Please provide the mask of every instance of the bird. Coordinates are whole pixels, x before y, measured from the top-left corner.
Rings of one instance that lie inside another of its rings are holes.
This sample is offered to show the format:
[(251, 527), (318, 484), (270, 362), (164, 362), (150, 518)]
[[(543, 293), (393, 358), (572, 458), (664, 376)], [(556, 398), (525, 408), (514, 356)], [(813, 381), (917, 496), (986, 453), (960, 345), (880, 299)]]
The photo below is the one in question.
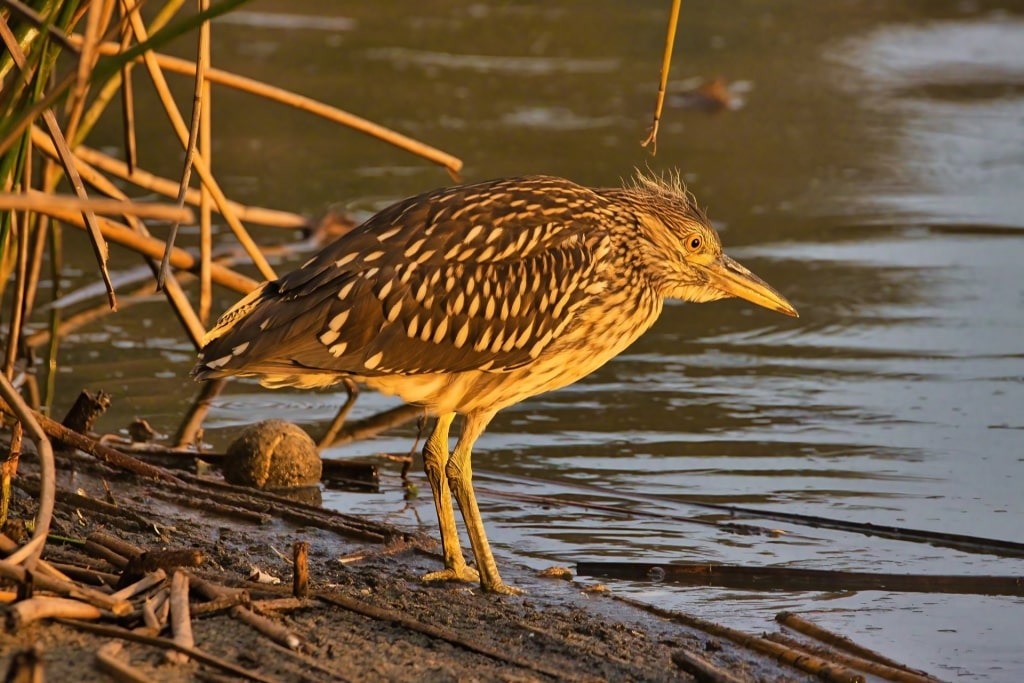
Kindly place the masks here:
[[(779, 292), (723, 252), (719, 235), (676, 173), (658, 173), (640, 172), (617, 187), (589, 188), (560, 177), (538, 175), (504, 178), (431, 190), (387, 207), (329, 245), (291, 273), (262, 284), (225, 312), (205, 337), (193, 375), (197, 380), (256, 375), (264, 386), (314, 388), (355, 382), (421, 407), (436, 420), (423, 448), (423, 462), (439, 522), (444, 568), (424, 575), (422, 580), (478, 582), (486, 593), (517, 594), (523, 591), (502, 581), (488, 541), (472, 484), (471, 452), (496, 412), (541, 393), (561, 388), (585, 377), (627, 348), (658, 319), (666, 299), (704, 303), (733, 296), (796, 318), (799, 313)], [(461, 511), (476, 566), (467, 564), (459, 539), (452, 498)], [(458, 442), (449, 452), (449, 431), (457, 415), (463, 417)]]

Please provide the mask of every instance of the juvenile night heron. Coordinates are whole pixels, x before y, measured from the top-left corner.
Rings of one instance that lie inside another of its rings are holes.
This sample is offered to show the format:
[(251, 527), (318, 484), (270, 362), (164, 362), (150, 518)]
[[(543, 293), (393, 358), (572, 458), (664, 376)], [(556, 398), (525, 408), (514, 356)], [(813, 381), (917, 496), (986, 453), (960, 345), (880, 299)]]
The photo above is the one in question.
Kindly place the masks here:
[[(257, 374), (265, 387), (320, 387), (353, 380), (423, 407), (438, 420), (424, 447), (424, 461), (440, 525), (445, 568), (423, 579), (479, 581), (485, 590), (500, 593), (520, 592), (502, 582), (487, 540), (471, 482), (471, 449), (496, 412), (523, 399), (576, 382), (619, 354), (655, 322), (667, 297), (700, 303), (734, 296), (794, 317), (798, 313), (779, 293), (723, 252), (717, 233), (678, 180), (641, 176), (625, 188), (589, 189), (560, 178), (541, 176), (509, 178), (427, 192), (388, 207), (330, 245), (294, 272), (259, 287), (224, 314), (207, 336), (193, 376), (202, 379)], [(468, 566), (461, 551), (451, 497), (462, 511), (477, 567)], [(465, 417), (458, 443), (449, 455), (449, 429), (457, 413)]]

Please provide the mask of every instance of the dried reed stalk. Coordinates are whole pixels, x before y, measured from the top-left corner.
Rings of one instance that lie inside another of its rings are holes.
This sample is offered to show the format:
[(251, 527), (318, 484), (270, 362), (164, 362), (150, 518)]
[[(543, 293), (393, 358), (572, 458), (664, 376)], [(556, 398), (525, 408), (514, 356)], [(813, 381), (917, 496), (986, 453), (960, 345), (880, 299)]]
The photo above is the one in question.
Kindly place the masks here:
[(109, 215), (128, 215), (140, 218), (170, 221), (195, 222), (195, 216), (191, 209), (175, 205), (137, 202), (115, 199), (78, 198), (66, 195), (55, 195), (33, 190), (29, 190), (23, 193), (0, 193), (0, 210), (32, 211), (38, 213), (53, 215), (53, 211), (65, 212), (90, 212)]
[[(454, 180), (458, 180), (463, 164), (461, 159), (424, 143), (340, 109), (305, 96), (243, 76), (212, 68), (206, 71), (206, 77), (210, 82), (227, 86), (302, 110), (358, 131), (439, 165), (446, 169)], [(161, 67), (169, 71), (188, 76), (194, 76), (197, 65), (187, 60), (158, 53), (151, 53), (155, 62)], [(108, 42), (99, 47), (106, 54), (117, 54), (120, 48), (117, 44)], [(78, 38), (72, 35), (72, 42)]]

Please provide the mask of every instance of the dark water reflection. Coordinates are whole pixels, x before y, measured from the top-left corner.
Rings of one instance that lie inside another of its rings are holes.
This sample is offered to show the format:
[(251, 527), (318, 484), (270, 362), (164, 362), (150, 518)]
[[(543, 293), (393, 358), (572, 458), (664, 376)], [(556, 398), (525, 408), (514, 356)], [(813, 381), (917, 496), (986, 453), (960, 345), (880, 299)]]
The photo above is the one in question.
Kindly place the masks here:
[[(737, 302), (667, 307), (661, 321), (627, 353), (576, 386), (526, 402), (499, 415), (473, 458), (480, 487), (548, 497), (546, 507), (481, 494), (489, 534), (500, 556), (536, 567), (585, 559), (691, 560), (900, 572), (1022, 574), (1021, 561), (754, 519), (739, 520), (786, 531), (781, 537), (740, 536), (667, 518), (629, 516), (633, 510), (720, 520), (691, 502), (710, 502), (1024, 541), (1024, 278), (1024, 9), (1017, 3), (773, 2), (685, 3), (671, 90), (675, 94), (694, 77), (728, 76), (743, 90), (744, 107), (721, 116), (669, 107), (656, 159), (640, 149), (658, 69), (667, 3), (578, 2), (513, 4), (265, 2), (215, 30), (215, 62), (321, 98), (465, 156), (467, 180), (533, 171), (560, 174), (591, 184), (615, 184), (635, 166), (679, 167), (720, 228), (729, 251), (790, 297), (803, 316), (796, 322)], [(1024, 667), (1018, 636), (1024, 605), (1010, 598), (905, 594), (786, 594), (618, 585), (642, 597), (756, 631), (767, 628), (776, 610), (790, 609), (946, 679), (1017, 680)], [(447, 181), (439, 170), (362, 137), (235, 93), (216, 93), (216, 165), (229, 193), (243, 201), (312, 212), (339, 200), (355, 211), (368, 211)], [(109, 429), (142, 415), (171, 433), (195, 390), (185, 378), (194, 354), (160, 302), (94, 325), (65, 341), (61, 387), (103, 387), (117, 396)], [(240, 381), (219, 401), (206, 426), (210, 440), (222, 445), (237, 427), (263, 417), (284, 417), (319, 430), (341, 403), (338, 395), (264, 391)], [(396, 485), (378, 497), (328, 493), (329, 504), (414, 524)], [(144, 163), (173, 176), (179, 151), (159, 148), (161, 119), (143, 116)], [(408, 428), (368, 444), (333, 450), (333, 456), (410, 450), (413, 434)], [(389, 399), (367, 393), (357, 407), (356, 418), (392, 405)], [(432, 508), (421, 499), (415, 508), (431, 527)], [(616, 505), (624, 514), (570, 506)]]

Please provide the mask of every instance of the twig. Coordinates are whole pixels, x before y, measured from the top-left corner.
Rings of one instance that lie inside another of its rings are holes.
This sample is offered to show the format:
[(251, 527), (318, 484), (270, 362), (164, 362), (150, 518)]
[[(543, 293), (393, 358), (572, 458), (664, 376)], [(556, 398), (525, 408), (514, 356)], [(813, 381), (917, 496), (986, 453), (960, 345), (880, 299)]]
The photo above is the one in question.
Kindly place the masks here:
[(319, 442), (318, 447), (321, 450), (332, 445), (335, 441), (358, 396), (358, 385), (351, 379), (346, 377), (342, 379), (343, 385), (347, 395), (346, 399)]
[(66, 212), (70, 211), (79, 212), (91, 211), (98, 214), (117, 215), (131, 215), (140, 218), (167, 221), (195, 222), (195, 215), (190, 208), (173, 205), (147, 202), (133, 202), (102, 198), (98, 199), (77, 197), (44, 193), (39, 191), (30, 190), (22, 193), (14, 193), (0, 192), (0, 210), (30, 211), (52, 215), (54, 211)]
[(578, 680), (576, 676), (571, 676), (566, 670), (552, 668), (539, 661), (516, 656), (511, 651), (502, 650), (485, 643), (460, 634), (449, 628), (425, 623), (412, 618), (403, 612), (375, 606), (337, 592), (318, 592), (313, 596), (324, 601), (377, 620), (396, 623), (404, 628), (421, 633), (429, 637), (445, 641), (496, 660), (508, 663), (521, 668), (535, 671), (558, 680)]
[(10, 554), (5, 562), (12, 564), (23, 563), (31, 569), (41, 553), (50, 529), (55, 499), (56, 481), (56, 472), (52, 448), (40, 424), (39, 415), (34, 413), (25, 403), (18, 392), (10, 383), (6, 376), (0, 373), (0, 395), (6, 404), (6, 408), (16, 416), (35, 445), (40, 461), (40, 484), (39, 505), (33, 537), (26, 545)]
[(904, 667), (892, 667), (849, 654), (835, 651), (823, 646), (811, 644), (798, 639), (786, 636), (780, 633), (766, 634), (767, 639), (793, 649), (803, 651), (813, 655), (831, 659), (845, 665), (883, 679), (900, 683), (942, 683), (940, 680), (922, 672), (918, 673), (911, 672)]
[(828, 645), (845, 651), (857, 656), (883, 665), (917, 674), (926, 675), (923, 671), (911, 668), (859, 644), (842, 635), (834, 633), (803, 618), (795, 613), (784, 611), (778, 613), (775, 618), (780, 624), (797, 631)]
[(308, 542), (296, 541), (293, 547), (293, 596), (297, 598), (307, 598), (309, 594), (308, 554), (309, 546)]
[(43, 649), (38, 641), (24, 649), (14, 652), (9, 661), (4, 679), (5, 683), (42, 683), (45, 679), (45, 657)]
[[(463, 165), (462, 160), (435, 148), (355, 115), (306, 97), (255, 80), (217, 69), (206, 70), (206, 77), (210, 81), (270, 99), (306, 111), (351, 128), (433, 162), (447, 169), (452, 178), (457, 180)], [(169, 71), (193, 77), (197, 68), (192, 62), (158, 53), (152, 53), (156, 64)], [(106, 54), (117, 54), (121, 48), (115, 43), (105, 43), (99, 48)]]
[[(199, 54), (194, 82), (192, 112), (185, 149), (184, 161), (179, 188), (176, 200), (177, 205), (184, 206), (186, 192), (189, 186), (193, 166), (197, 151), (200, 129), (200, 119), (203, 112), (202, 102), (204, 73), (209, 55), (209, 22), (205, 21), (200, 25)], [(161, 290), (170, 271), (170, 254), (174, 247), (180, 223), (176, 221), (171, 225), (165, 240), (166, 246), (157, 274), (157, 287)], [(204, 252), (201, 256), (200, 272), (204, 290), (209, 284), (209, 252)], [(208, 9), (208, 5), (204, 7), (200, 1), (200, 10)], [(206, 163), (212, 165), (212, 159), (206, 157)], [(133, 19), (137, 10), (133, 10)], [(205, 268), (202, 262), (205, 258)], [(210, 191), (203, 186), (205, 191)]]
[(176, 650), (199, 662), (215, 667), (241, 677), (261, 683), (279, 683), (273, 679), (264, 676), (256, 672), (245, 669), (225, 660), (193, 647), (188, 647), (181, 645), (170, 639), (152, 636), (102, 624), (95, 624), (70, 620), (59, 619), (58, 622), (78, 630), (104, 636), (146, 644), (163, 648)]
[(153, 635), (157, 635), (163, 630), (166, 625), (169, 612), (169, 600), (170, 588), (165, 586), (146, 599), (143, 604), (141, 610), (144, 622), (147, 627), (153, 630)]
[[(118, 584), (120, 577), (116, 574), (97, 570), (90, 567), (84, 567), (66, 563), (54, 562), (50, 566), (66, 575), (64, 579), (68, 581), (89, 582), (99, 585), (112, 587)], [(42, 562), (38, 568), (42, 570)]]
[[(176, 571), (172, 577), (169, 600), (171, 609), (170, 613), (172, 630), (174, 641), (182, 648), (194, 648), (194, 643), (189, 610), (189, 576), (185, 572)], [(179, 663), (188, 662), (188, 657), (179, 652), (167, 652), (167, 659)]]
[(96, 665), (99, 670), (119, 682), (128, 683), (154, 683), (152, 679), (136, 668), (115, 656), (122, 650), (122, 642), (112, 641), (99, 648), (95, 654)]
[[(265, 279), (272, 280), (277, 278), (275, 272), (242, 224), (227, 205), (227, 199), (211, 172), (207, 160), (196, 154), (193, 158), (194, 169), (211, 192), (226, 221), (240, 243), (252, 259), (254, 264)], [(149, 75), (180, 142), (187, 146), (189, 135), (183, 119), (175, 102), (153, 51), (146, 51), (142, 56)], [(129, 14), (133, 31), (140, 42), (147, 39), (147, 30), (138, 11)]]
[(17, 602), (9, 608), (6, 617), (8, 629), (15, 631), (27, 624), (41, 619), (57, 617), (72, 619), (94, 620), (100, 618), (103, 614), (95, 606), (82, 601), (64, 598), (38, 596)]
[(88, 539), (82, 547), (84, 552), (94, 557), (104, 560), (115, 567), (123, 570), (128, 564), (128, 558), (125, 557), (105, 546)]
[(671, 659), (676, 665), (694, 677), (698, 683), (744, 683), (741, 679), (734, 676), (728, 672), (695, 653), (680, 649), (672, 652)]
[(657, 145), (657, 138), (667, 85), (677, 27), (681, 4), (681, 0), (673, 0), (669, 20), (658, 91), (652, 124), (647, 137), (641, 144), (644, 148), (651, 144), (652, 155), (656, 153)]
[(256, 630), (265, 636), (291, 650), (305, 650), (304, 640), (287, 628), (262, 615), (258, 614), (243, 606), (237, 606), (232, 608), (230, 613), (232, 617)]
[(43, 429), (50, 437), (76, 448), (91, 455), (101, 462), (126, 470), (144, 477), (174, 482), (180, 481), (173, 474), (164, 469), (147, 464), (113, 449), (103, 445), (93, 439), (68, 429), (59, 423), (37, 413), (34, 413)]
[[(141, 169), (129, 169), (125, 163), (84, 145), (76, 147), (75, 153), (79, 161), (88, 163), (105, 172), (134, 184), (142, 189), (173, 197), (177, 191), (178, 183), (155, 175)], [(308, 227), (309, 222), (307, 218), (298, 214), (261, 207), (248, 206), (230, 200), (227, 205), (242, 221), (266, 226), (293, 229)], [(200, 200), (200, 191), (190, 188), (185, 194), (187, 203), (198, 206)], [(33, 129), (33, 142), (38, 143), (36, 139), (36, 129)]]
[(167, 577), (166, 572), (162, 569), (157, 569), (156, 571), (146, 574), (143, 578), (128, 586), (111, 594), (112, 598), (128, 600), (165, 581)]
[[(76, 170), (71, 152), (51, 107), (47, 106), (41, 112), (46, 129), (57, 151), (69, 182), (79, 198), (84, 200), (88, 198), (83, 182)], [(97, 217), (93, 211), (86, 209), (81, 214), (107, 291), (110, 307), (116, 310), (116, 298), (107, 267), (108, 247), (97, 224)], [(7, 32), (3, 32), (4, 41), (13, 59), (18, 66), (23, 78), (28, 78), (25, 69), (25, 56), (19, 44), (10, 40)], [(33, 106), (32, 113), (15, 126), (15, 130), (10, 131), (11, 135), (21, 135), (17, 129), (35, 120), (35, 108), (45, 103), (44, 99)], [(65, 80), (69, 82), (75, 75), (70, 73)], [(52, 90), (51, 94), (59, 91), (59, 87)]]
[(170, 571), (183, 567), (190, 568), (198, 567), (205, 561), (205, 557), (201, 551), (194, 549), (156, 550), (144, 551), (130, 560), (124, 574), (131, 576), (139, 576), (159, 570)]
[[(141, 235), (123, 224), (103, 217), (98, 217), (97, 222), (104, 237), (112, 242), (120, 244), (148, 257), (158, 259), (164, 254), (164, 241), (158, 239)], [(247, 293), (253, 290), (258, 284), (255, 280), (217, 264), (211, 264), (211, 276), (215, 282), (238, 292)], [(189, 271), (198, 269), (198, 259), (186, 250), (175, 248), (172, 252), (171, 263), (175, 268)], [(55, 212), (62, 222), (79, 228), (84, 227), (79, 216), (72, 212)]]
[(883, 590), (897, 592), (938, 592), (950, 594), (1024, 595), (1024, 578), (1013, 576), (965, 576), (898, 574), (825, 570), (784, 567), (751, 567), (734, 565), (627, 562), (580, 562), (577, 566), (577, 575), (677, 583), (685, 585), (709, 585), (730, 587), (781, 590), (861, 591), (866, 590)]
[[(410, 422), (423, 414), (423, 407), (403, 404), (361, 420), (356, 421), (341, 429), (337, 436), (329, 446), (336, 446), (366, 439), (388, 429)], [(321, 443), (321, 448), (325, 447)]]
[[(255, 613), (244, 605), (238, 605), (231, 608), (230, 613), (232, 617), (291, 650), (300, 650), (304, 648), (304, 643), (301, 638), (288, 629), (261, 615)], [(192, 577), (199, 592), (212, 600), (224, 600), (231, 597), (231, 592), (209, 581)]]
[[(109, 610), (118, 616), (124, 616), (132, 611), (132, 605), (124, 601), (114, 600), (108, 595), (91, 588), (41, 574), (31, 574), (31, 580), (36, 588), (79, 600), (83, 600), (97, 607)], [(14, 581), (20, 584), (26, 584), (29, 579), (28, 572), (24, 567), (11, 564), (3, 560), (0, 564), (0, 577)]]
[[(211, 22), (207, 21), (201, 24), (198, 45), (198, 53), (196, 65), (196, 80), (199, 87), (199, 153), (212, 164), (213, 147), (212, 124), (212, 89), (207, 74), (211, 64), (210, 41)], [(212, 305), (212, 281), (210, 276), (213, 248), (212, 219), (213, 198), (207, 186), (200, 184), (200, 193), (199, 250), (200, 256), (199, 291), (198, 313), (205, 326), (209, 321)], [(209, 0), (199, 0), (199, 11), (209, 10)], [(180, 198), (184, 201), (184, 192)]]
[(250, 604), (250, 597), (247, 591), (242, 591), (229, 594), (192, 606), (192, 613), (194, 617), (204, 616), (230, 610), (237, 606)]
[(621, 596), (611, 595), (612, 599), (639, 609), (711, 634), (728, 639), (739, 645), (773, 657), (777, 660), (805, 672), (810, 673), (829, 683), (864, 683), (864, 677), (842, 666), (802, 652), (797, 651), (766, 639), (743, 632), (681, 612), (665, 609)]
[[(205, 329), (198, 317), (192, 309), (190, 302), (178, 283), (177, 278), (172, 275), (167, 278), (165, 290), (166, 297), (196, 346), (205, 334)], [(129, 202), (127, 195), (118, 188), (104, 176), (75, 156), (76, 167), (81, 175), (97, 189), (115, 199)], [(137, 217), (125, 214), (126, 218), (138, 234), (144, 237), (151, 237), (144, 224)], [(159, 267), (153, 258), (143, 255), (152, 273), (156, 275)], [(36, 129), (34, 127), (32, 131), (34, 138)]]
[[(973, 536), (859, 522), (764, 509), (714, 503), (688, 498), (672, 498), (664, 501), (625, 495), (620, 492), (601, 486), (582, 484), (566, 485), (573, 490), (592, 492), (622, 501), (627, 500), (646, 504), (659, 503), (697, 507), (726, 513), (731, 517), (747, 517), (782, 521), (805, 526), (838, 530), (883, 538), (922, 543), (977, 553), (996, 554), (1005, 556), (1024, 557), (1024, 543)], [(658, 519), (678, 520), (688, 523), (710, 525), (727, 530), (734, 527), (755, 531), (764, 531), (760, 526), (724, 524), (684, 516), (641, 510), (632, 510), (628, 513)], [(495, 480), (535, 483), (533, 479), (477, 470), (475, 474), (478, 478), (485, 477)], [(588, 503), (584, 506), (622, 513), (621, 507), (599, 505)], [(490, 492), (500, 498), (506, 494), (500, 492)], [(552, 501), (549, 496), (543, 500), (550, 505)], [(561, 500), (563, 505), (571, 505)], [(509, 498), (518, 499), (510, 494)]]
[(308, 599), (292, 597), (285, 597), (250, 601), (248, 604), (254, 611), (265, 614), (269, 612), (286, 611), (307, 608), (316, 603)]
[(259, 525), (266, 524), (272, 520), (272, 515), (246, 509), (242, 507), (194, 498), (194, 494), (186, 494), (164, 491), (152, 491), (151, 496), (169, 502), (180, 504), (190, 508), (212, 513), (221, 516)]
[[(41, 573), (55, 578), (70, 581), (70, 578), (62, 572), (53, 564), (42, 559), (37, 560), (35, 569)], [(18, 546), (16, 543), (4, 534), (0, 532), (0, 553), (9, 554), (17, 550)]]
[(288, 521), (295, 521), (303, 525), (331, 531), (349, 537), (371, 542), (386, 542), (394, 532), (391, 528), (376, 524), (368, 519), (298, 502), (267, 491), (256, 490), (219, 481), (205, 479), (189, 473), (182, 473), (181, 478), (186, 482), (194, 482), (193, 486), (186, 483), (177, 487), (179, 492), (194, 496), (207, 496), (217, 501), (263, 513), (273, 513), (275, 517)]
[(106, 547), (107, 548), (129, 560), (142, 554), (144, 550), (138, 546), (106, 533), (98, 531), (94, 531), (88, 535), (87, 540)]
[[(119, 90), (123, 123), (125, 160), (129, 170), (134, 170), (138, 166), (136, 119), (134, 91), (132, 72), (134, 64), (127, 63), (122, 66), (120, 77), (120, 86)], [(133, 38), (128, 22), (124, 21), (126, 11), (131, 11), (123, 2), (119, 4), (122, 21), (120, 26), (122, 52), (130, 47)], [(112, 79), (105, 87), (117, 88), (117, 79)]]

